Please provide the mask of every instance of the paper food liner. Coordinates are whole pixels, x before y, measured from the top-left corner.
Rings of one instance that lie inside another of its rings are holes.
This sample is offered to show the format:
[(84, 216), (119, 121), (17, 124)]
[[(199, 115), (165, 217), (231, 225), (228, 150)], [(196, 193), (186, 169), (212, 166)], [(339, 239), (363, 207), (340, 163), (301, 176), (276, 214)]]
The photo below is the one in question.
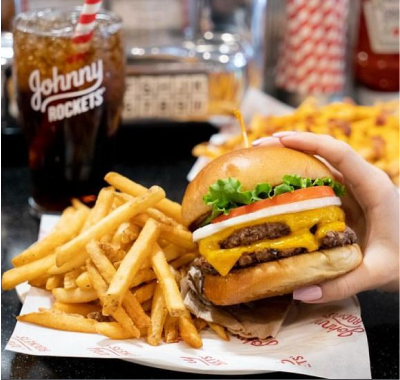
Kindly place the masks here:
[[(101, 335), (62, 331), (47, 328), (23, 322), (17, 322), (15, 329), (7, 345), (6, 350), (32, 355), (45, 356), (100, 358), (111, 358), (122, 359), (154, 367), (178, 371), (207, 374), (234, 375), (250, 374), (274, 371), (290, 372), (326, 378), (362, 378), (371, 379), (367, 337), (360, 313), (360, 307), (356, 296), (345, 300), (324, 304), (298, 304), (295, 315), (286, 318), (277, 336), (272, 339), (249, 339), (232, 336), (229, 342), (220, 339), (211, 330), (202, 330), (201, 335), (204, 346), (200, 349), (193, 349), (183, 342), (172, 344), (163, 343), (155, 347), (148, 344), (144, 339), (130, 340), (112, 340)], [(36, 311), (40, 308), (50, 308), (54, 300), (50, 292), (31, 287), (20, 314), (25, 314)], [(46, 229), (46, 217), (43, 217), (42, 229)]]
[(202, 296), (203, 277), (200, 270), (195, 267), (191, 267), (186, 277), (181, 282), (181, 289), (185, 306), (198, 318), (201, 318), (208, 322), (216, 323), (225, 327), (233, 334), (241, 337), (252, 338), (256, 337), (265, 339), (270, 337), (274, 338), (278, 333), (293, 303), (291, 295), (287, 296), (267, 298), (243, 305), (223, 306), (215, 306)]

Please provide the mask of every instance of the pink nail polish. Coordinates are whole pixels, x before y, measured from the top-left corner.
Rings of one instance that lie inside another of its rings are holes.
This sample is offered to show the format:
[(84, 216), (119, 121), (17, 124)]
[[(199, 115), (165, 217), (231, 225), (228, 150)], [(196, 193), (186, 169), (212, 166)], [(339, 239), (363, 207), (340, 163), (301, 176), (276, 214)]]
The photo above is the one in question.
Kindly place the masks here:
[(253, 146), (257, 146), (263, 143), (271, 141), (276, 141), (276, 137), (272, 136), (268, 136), (270, 137), (264, 137), (253, 141), (252, 144)]
[(276, 137), (282, 137), (291, 136), (295, 134), (297, 134), (297, 132), (295, 131), (283, 131), (281, 132), (273, 133), (273, 136)]
[(315, 285), (313, 286), (305, 287), (294, 290), (293, 295), (293, 299), (303, 301), (312, 301), (320, 299), (322, 296), (322, 291), (321, 287)]

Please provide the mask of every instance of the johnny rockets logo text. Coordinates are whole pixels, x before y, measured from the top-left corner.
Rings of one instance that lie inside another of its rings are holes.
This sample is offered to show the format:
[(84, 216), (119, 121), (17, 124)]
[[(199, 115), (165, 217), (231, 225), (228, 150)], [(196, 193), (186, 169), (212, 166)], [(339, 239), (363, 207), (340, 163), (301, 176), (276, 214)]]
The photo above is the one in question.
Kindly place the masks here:
[(121, 357), (125, 358), (130, 357), (135, 357), (135, 355), (131, 352), (130, 352), (123, 348), (117, 345), (109, 345), (111, 346), (102, 347), (98, 347), (88, 348), (88, 351), (103, 357)]
[(31, 98), (31, 106), (33, 110), (48, 114), (47, 115), (49, 122), (59, 121), (77, 115), (84, 113), (99, 106), (103, 103), (103, 94), (106, 87), (101, 87), (103, 80), (103, 61), (99, 60), (76, 70), (63, 74), (59, 73), (57, 67), (52, 67), (52, 77), (43, 79), (39, 70), (35, 70), (30, 74), (29, 81), (29, 87), (33, 94)]
[(363, 326), (362, 321), (360, 317), (355, 315), (335, 312), (323, 315), (322, 318), (315, 320), (314, 323), (321, 326), (328, 333), (334, 332), (337, 336), (342, 338), (351, 336), (356, 333), (363, 333), (365, 330)]
[(184, 356), (180, 357), (183, 361), (192, 365), (199, 366), (218, 366), (227, 365), (227, 363), (215, 358), (211, 356)]
[(19, 336), (15, 335), (13, 336), (12, 336), (9, 342), (9, 346), (16, 349), (22, 349), (28, 352), (48, 352), (51, 350), (37, 342), (31, 338), (23, 336)]
[(274, 346), (279, 344), (279, 342), (278, 340), (269, 338), (269, 339), (248, 338), (247, 338), (237, 336), (238, 339), (242, 341), (242, 344), (245, 344), (253, 346)]
[(297, 355), (299, 356), (290, 356), (287, 358), (281, 360), (281, 363), (284, 364), (290, 364), (290, 365), (306, 367), (310, 368), (311, 366), (311, 365), (303, 356)]

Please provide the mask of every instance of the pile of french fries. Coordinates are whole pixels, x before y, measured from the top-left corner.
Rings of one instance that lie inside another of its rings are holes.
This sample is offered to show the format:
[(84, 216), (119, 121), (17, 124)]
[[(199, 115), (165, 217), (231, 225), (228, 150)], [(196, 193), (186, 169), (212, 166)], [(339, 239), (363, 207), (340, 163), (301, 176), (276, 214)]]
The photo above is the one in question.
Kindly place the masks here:
[[(378, 103), (372, 106), (363, 106), (355, 104), (351, 101), (347, 101), (320, 106), (315, 98), (309, 98), (290, 114), (281, 116), (271, 116), (255, 115), (248, 127), (248, 138), (250, 142), (263, 137), (270, 136), (276, 132), (297, 130), (331, 135), (338, 139), (346, 142), (367, 161), (385, 171), (396, 185), (399, 185), (399, 101), (394, 101), (383, 103)], [(207, 142), (196, 145), (192, 152), (195, 157), (203, 156), (213, 159), (232, 150), (244, 148), (242, 136), (239, 132), (220, 145)]]
[(148, 343), (155, 346), (163, 340), (167, 343), (183, 341), (195, 348), (203, 347), (199, 331), (209, 325), (222, 339), (229, 340), (229, 336), (223, 327), (194, 318), (184, 305), (179, 286), (180, 280), (185, 274), (189, 263), (198, 255), (197, 246), (193, 243), (191, 234), (181, 223), (181, 205), (169, 200), (161, 187), (155, 186), (148, 189), (117, 173), (109, 172), (104, 179), (111, 186), (102, 188), (92, 209), (74, 198), (71, 206), (65, 209), (51, 233), (31, 246), (12, 260), (14, 268), (4, 273), (2, 279), (2, 286), (5, 291), (27, 281), (30, 285), (51, 291), (55, 299), (51, 309), (44, 309), (16, 317), (20, 321), (62, 330), (101, 334), (113, 339), (128, 339), (146, 337)]

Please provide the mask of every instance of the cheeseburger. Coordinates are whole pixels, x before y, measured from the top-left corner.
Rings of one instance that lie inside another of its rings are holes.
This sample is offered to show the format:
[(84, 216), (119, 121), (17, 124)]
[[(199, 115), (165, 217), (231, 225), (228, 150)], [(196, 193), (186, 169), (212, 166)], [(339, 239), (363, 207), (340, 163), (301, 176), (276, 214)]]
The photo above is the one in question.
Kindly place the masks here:
[(198, 243), (201, 256), (192, 264), (200, 271), (202, 278), (202, 296), (215, 305), (234, 305), (290, 293), (296, 288), (322, 282), (339, 276), (356, 268), (362, 262), (362, 256), (355, 233), (345, 224), (345, 214), (341, 207), (341, 197), (345, 192), (344, 186), (334, 180), (331, 171), (317, 158), (301, 152), (285, 148), (261, 147), (233, 151), (214, 160), (202, 169), (186, 190), (182, 204), (183, 223), (193, 232), (193, 240)]

